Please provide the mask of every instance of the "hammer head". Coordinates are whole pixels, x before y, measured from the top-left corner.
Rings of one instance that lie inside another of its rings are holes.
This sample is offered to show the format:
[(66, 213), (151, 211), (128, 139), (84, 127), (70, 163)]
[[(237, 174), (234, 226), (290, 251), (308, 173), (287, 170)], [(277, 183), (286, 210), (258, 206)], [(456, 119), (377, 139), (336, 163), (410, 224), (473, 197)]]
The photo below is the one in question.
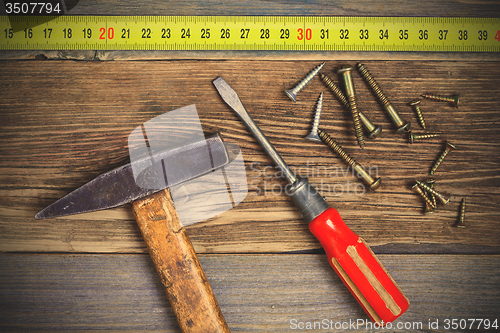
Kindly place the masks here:
[[(231, 162), (239, 152), (239, 147), (224, 142), (220, 136), (217, 134), (212, 137), (170, 150), (159, 153), (120, 167), (99, 176), (48, 206), (35, 215), (35, 219), (42, 219), (76, 214), (101, 210), (116, 207), (131, 202), (159, 191), (201, 176), (224, 166)], [(205, 156), (209, 151), (209, 163), (199, 163), (200, 156)], [(175, 161), (174, 167), (170, 167), (168, 171), (164, 169), (166, 160)], [(149, 165), (138, 174), (132, 170), (137, 170), (137, 165)]]

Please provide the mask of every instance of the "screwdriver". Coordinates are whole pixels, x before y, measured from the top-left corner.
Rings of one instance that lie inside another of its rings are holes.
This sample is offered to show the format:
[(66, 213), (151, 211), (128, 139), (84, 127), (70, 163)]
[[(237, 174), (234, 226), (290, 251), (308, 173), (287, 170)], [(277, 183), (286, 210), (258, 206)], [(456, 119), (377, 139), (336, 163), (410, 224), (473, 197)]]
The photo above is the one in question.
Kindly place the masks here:
[(367, 314), (371, 320), (380, 324), (392, 322), (407, 310), (410, 302), (364, 240), (357, 235), (345, 224), (337, 210), (329, 206), (325, 200), (312, 185), (308, 182), (307, 178), (298, 179), (255, 123), (243, 105), (237, 94), (227, 83), (223, 78), (219, 77), (212, 82), (227, 105), (236, 113), (272, 160), (281, 170), (291, 187), (288, 192), (295, 205), (300, 211), (303, 217), (308, 223), (309, 230), (319, 241), (326, 253), (331, 266)]

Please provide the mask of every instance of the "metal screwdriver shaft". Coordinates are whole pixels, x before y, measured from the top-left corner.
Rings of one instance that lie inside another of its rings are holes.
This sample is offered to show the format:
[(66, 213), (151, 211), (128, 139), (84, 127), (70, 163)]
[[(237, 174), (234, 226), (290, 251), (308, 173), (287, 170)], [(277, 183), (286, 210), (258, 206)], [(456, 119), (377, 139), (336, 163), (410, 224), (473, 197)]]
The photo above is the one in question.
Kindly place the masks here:
[(230, 86), (220, 77), (212, 82), (220, 93), (222, 90), (221, 96), (224, 100), (240, 118), (245, 124), (249, 130), (275, 164), (284, 172), (285, 177), (289, 183), (294, 184), (297, 180), (295, 174), (291, 171), (287, 165), (253, 120), (241, 102), (238, 96)]
[(311, 186), (306, 178), (298, 179), (255, 123), (243, 105), (235, 91), (229, 86), (225, 80), (220, 77), (212, 82), (221, 96), (226, 103), (241, 119), (265, 151), (279, 168), (283, 171), (284, 175), (291, 187), (287, 192), (296, 206), (300, 211), (305, 220), (310, 222), (325, 211), (329, 207), (325, 200), (313, 186)]

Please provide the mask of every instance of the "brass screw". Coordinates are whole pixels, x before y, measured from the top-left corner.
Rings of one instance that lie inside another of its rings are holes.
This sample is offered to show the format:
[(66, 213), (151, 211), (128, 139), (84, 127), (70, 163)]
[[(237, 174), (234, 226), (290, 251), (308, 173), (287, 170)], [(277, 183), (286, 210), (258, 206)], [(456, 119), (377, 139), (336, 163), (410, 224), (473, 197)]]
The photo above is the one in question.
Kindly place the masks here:
[(379, 101), (388, 113), (390, 117), (393, 122), (398, 128), (396, 132), (398, 133), (402, 133), (409, 130), (411, 125), (411, 122), (404, 123), (396, 110), (387, 98), (381, 88), (373, 78), (371, 74), (366, 67), (366, 66), (361, 63), (357, 63), (357, 68), (361, 75), (374, 92)]
[(344, 94), (339, 87), (335, 84), (333, 80), (332, 80), (326, 75), (322, 73), (319, 73), (320, 77), (323, 81), (331, 90), (334, 94), (344, 106), (348, 108), (349, 106), (347, 99)]
[(425, 214), (428, 214), (433, 213), (437, 210), (436, 209), (430, 206), (426, 203)]
[(373, 124), (366, 116), (363, 112), (359, 111), (359, 115), (360, 119), (368, 133), (368, 138), (370, 139), (374, 139), (378, 137), (381, 134), (382, 130), (382, 126)]
[(345, 65), (337, 72), (342, 75), (344, 81), (345, 87), (346, 96), (348, 101), (349, 109), (351, 113), (353, 120), (354, 128), (357, 141), (360, 147), (364, 149), (364, 136), (362, 128), (356, 101), (355, 95), (355, 91), (351, 73), (353, 67), (349, 65)]
[[(420, 194), (425, 201), (426, 203), (426, 208), (426, 213), (429, 213), (432, 208), (432, 210), (436, 209), (436, 205), (435, 207), (432, 202), (429, 198), (418, 185), (419, 184), (416, 184), (411, 188), (415, 191)], [(427, 208), (427, 207), (431, 207), (429, 208)]]
[(426, 125), (419, 105), (421, 102), (420, 98), (409, 103), (409, 105), (413, 107), (417, 114), (418, 119), (420, 124), (423, 129), (426, 129)]
[[(435, 179), (427, 179), (426, 182), (430, 188), (434, 189)], [(434, 206), (437, 206), (436, 198), (434, 194), (430, 193), (429, 194), (430, 198), (433, 203)]]
[(456, 149), (456, 148), (453, 144), (448, 141), (446, 141), (446, 147), (442, 154), (440, 156), (436, 161), (431, 169), (430, 174), (431, 175), (433, 175), (437, 169), (449, 152)]
[(429, 94), (422, 94), (421, 96), (428, 99), (452, 103), (457, 109), (459, 105), (459, 99), (460, 95), (458, 94), (450, 96), (445, 96)]
[[(362, 123), (365, 129), (367, 130), (369, 139), (374, 139), (380, 135), (382, 131), (382, 126), (373, 124), (367, 116), (360, 110), (358, 110), (359, 116)], [(322, 73), (319, 74), (325, 84), (330, 88), (333, 93), (342, 104), (349, 110), (349, 104), (344, 94), (341, 90), (329, 77)]]
[(293, 88), (289, 90), (285, 90), (285, 92), (290, 99), (295, 102), (296, 102), (296, 98), (298, 93), (302, 90), (302, 88), (310, 82), (322, 68), (325, 64), (326, 63), (322, 63), (322, 64), (316, 67), (303, 79)]
[(381, 178), (374, 179), (362, 166), (349, 156), (341, 146), (329, 135), (325, 132), (318, 128), (318, 134), (322, 141), (327, 145), (335, 152), (360, 175), (365, 183), (369, 185), (369, 191), (375, 191), (380, 187), (381, 183)]
[(453, 226), (461, 228), (466, 228), (465, 219), (466, 200), (466, 198), (463, 198), (461, 204), (460, 214), (459, 219), (455, 225)]
[(450, 195), (444, 195), (438, 192), (422, 182), (416, 181), (416, 182), (420, 187), (428, 192), (433, 194), (440, 200), (443, 205), (445, 205), (450, 202), (449, 201)]
[(408, 131), (408, 142), (412, 145), (415, 141), (437, 137), (440, 135), (438, 134), (430, 134), (432, 133), (427, 134), (417, 135), (412, 133), (412, 131)]

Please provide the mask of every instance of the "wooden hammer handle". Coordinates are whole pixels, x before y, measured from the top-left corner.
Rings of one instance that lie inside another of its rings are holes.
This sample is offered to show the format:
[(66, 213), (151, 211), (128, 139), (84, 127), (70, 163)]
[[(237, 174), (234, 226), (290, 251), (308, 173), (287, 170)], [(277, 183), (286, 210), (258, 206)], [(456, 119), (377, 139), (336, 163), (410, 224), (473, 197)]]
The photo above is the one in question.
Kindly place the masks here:
[(169, 300), (183, 332), (210, 332), (217, 333), (230, 331), (221, 311), (201, 265), (198, 259), (191, 242), (180, 222), (172, 201), (170, 191), (166, 189), (144, 198), (137, 200), (132, 204), (135, 217), (167, 294)]

